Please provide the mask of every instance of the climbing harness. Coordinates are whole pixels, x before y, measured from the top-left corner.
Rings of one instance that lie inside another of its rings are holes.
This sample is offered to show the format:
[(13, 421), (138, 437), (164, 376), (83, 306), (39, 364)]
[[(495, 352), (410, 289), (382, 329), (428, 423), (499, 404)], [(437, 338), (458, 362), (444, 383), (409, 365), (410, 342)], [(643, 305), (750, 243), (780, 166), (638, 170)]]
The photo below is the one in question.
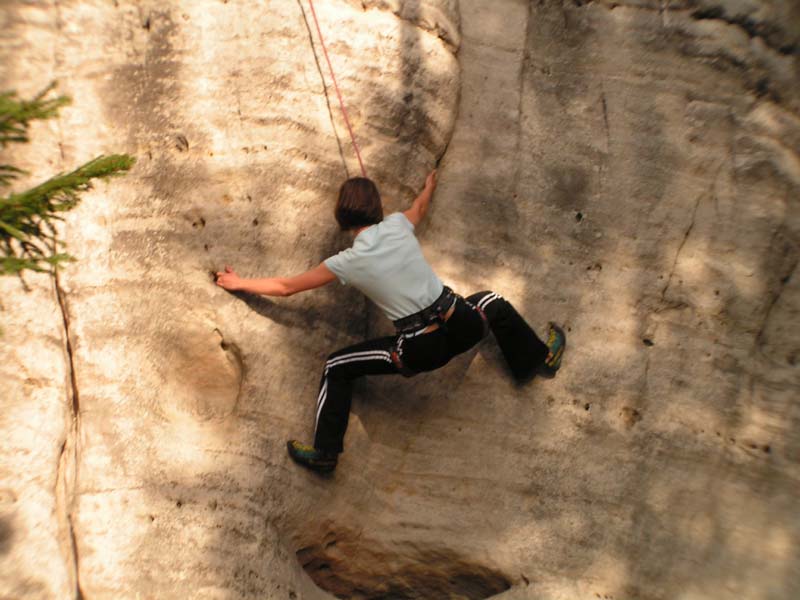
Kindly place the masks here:
[(446, 332), (448, 318), (452, 315), (451, 311), (455, 309), (455, 304), (460, 298), (470, 308), (476, 311), (480, 315), (483, 327), (481, 339), (485, 338), (489, 331), (489, 324), (487, 316), (481, 308), (458, 295), (450, 288), (446, 286), (435, 302), (428, 307), (416, 313), (393, 322), (398, 334), (395, 342), (389, 349), (391, 359), (400, 374), (406, 377), (412, 377), (418, 373), (410, 368), (403, 362), (402, 349), (403, 341), (408, 338), (413, 338), (427, 332), (432, 325), (437, 325), (442, 331)]
[(436, 324), (443, 326), (445, 322), (445, 316), (456, 300), (457, 295), (451, 288), (444, 286), (443, 290), (438, 298), (429, 306), (418, 312), (400, 319), (393, 321), (394, 326), (398, 333), (407, 335), (411, 337), (431, 325)]
[(333, 69), (326, 47), (322, 33), (315, 10), (313, 0), (309, 0), (310, 9), (313, 17), (323, 51), (340, 105), (344, 119), (348, 129), (351, 139), (361, 170), (363, 177), (367, 177), (366, 171), (362, 159), (341, 93)]
[(418, 373), (408, 367), (403, 360), (402, 355), (402, 345), (405, 338), (403, 334), (399, 334), (396, 341), (389, 350), (392, 362), (402, 376), (407, 377), (412, 377)]
[(490, 328), (488, 318), (484, 311), (480, 306), (474, 305), (465, 299), (466, 304), (473, 308), (477, 311), (480, 316), (482, 320), (483, 330), (481, 339), (485, 338), (489, 334)]
[(447, 313), (454, 307), (457, 297), (451, 288), (444, 286), (442, 293), (431, 305), (418, 312), (403, 318), (393, 321), (397, 332), (397, 340), (389, 350), (391, 359), (400, 374), (406, 377), (411, 377), (418, 374), (405, 364), (402, 358), (402, 346), (404, 339), (414, 337), (426, 333), (431, 325), (437, 324), (442, 330), (446, 330)]

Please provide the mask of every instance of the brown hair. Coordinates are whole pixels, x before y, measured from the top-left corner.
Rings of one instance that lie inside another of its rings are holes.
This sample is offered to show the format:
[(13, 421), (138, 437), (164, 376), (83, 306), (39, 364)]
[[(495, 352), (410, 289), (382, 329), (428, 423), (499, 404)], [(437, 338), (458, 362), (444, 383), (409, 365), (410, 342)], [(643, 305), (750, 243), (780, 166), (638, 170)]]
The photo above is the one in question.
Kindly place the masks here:
[(340, 189), (334, 213), (341, 230), (345, 231), (375, 224), (383, 221), (383, 210), (380, 195), (376, 186), (370, 179), (362, 177), (355, 177), (347, 180), (343, 183)]

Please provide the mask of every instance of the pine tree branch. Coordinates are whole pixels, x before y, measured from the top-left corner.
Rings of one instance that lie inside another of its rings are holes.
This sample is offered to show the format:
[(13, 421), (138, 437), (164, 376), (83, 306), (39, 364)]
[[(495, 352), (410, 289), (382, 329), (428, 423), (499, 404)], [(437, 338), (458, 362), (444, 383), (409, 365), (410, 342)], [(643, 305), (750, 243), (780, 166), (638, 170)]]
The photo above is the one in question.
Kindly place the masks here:
[(0, 146), (4, 147), (13, 142), (28, 142), (28, 128), (31, 121), (38, 119), (47, 119), (55, 116), (60, 108), (70, 103), (70, 99), (64, 95), (53, 98), (45, 99), (46, 95), (55, 88), (56, 85), (54, 81), (31, 100), (23, 100), (19, 99), (16, 92), (12, 91), (0, 93)]
[[(129, 155), (112, 155), (99, 157), (66, 174), (59, 174), (28, 190), (0, 198), (0, 274), (20, 274), (25, 270), (52, 272), (60, 263), (74, 259), (66, 253), (57, 251), (65, 245), (57, 239), (54, 221), (63, 219), (59, 213), (75, 208), (80, 199), (80, 193), (90, 189), (94, 179), (111, 177), (129, 170), (136, 160)], [(46, 97), (55, 87), (55, 81), (30, 100), (21, 100), (15, 91), (0, 92), (0, 149), (14, 142), (27, 142), (30, 122), (37, 119), (47, 119), (56, 116), (60, 108), (71, 101), (67, 96)], [(0, 187), (7, 187), (24, 171), (12, 165), (0, 165)]]
[(0, 275), (18, 273), (24, 269), (39, 271), (48, 271), (47, 265), (53, 267), (62, 262), (73, 259), (68, 254), (56, 252), (57, 246), (62, 244), (56, 240), (52, 220), (61, 220), (59, 213), (75, 207), (80, 200), (79, 193), (90, 189), (94, 179), (116, 176), (130, 169), (136, 161), (133, 157), (126, 155), (99, 156), (69, 173), (57, 175), (27, 191), (0, 198), (0, 240), (4, 241), (0, 252)]
[(4, 165), (0, 164), (0, 187), (8, 187), (13, 179), (17, 178), (20, 175), (27, 173), (23, 170), (18, 168), (11, 165)]

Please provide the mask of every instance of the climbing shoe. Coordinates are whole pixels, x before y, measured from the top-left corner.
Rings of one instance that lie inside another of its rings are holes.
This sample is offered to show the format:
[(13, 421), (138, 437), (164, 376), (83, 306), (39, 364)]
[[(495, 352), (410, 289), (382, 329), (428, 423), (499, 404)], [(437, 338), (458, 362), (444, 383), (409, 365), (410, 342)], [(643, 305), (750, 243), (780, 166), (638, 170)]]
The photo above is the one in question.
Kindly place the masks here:
[(287, 444), (288, 453), (293, 460), (299, 464), (319, 473), (331, 473), (335, 468), (337, 463), (338, 455), (334, 453), (325, 452), (304, 444), (296, 440), (289, 440)]
[(552, 322), (549, 325), (548, 339), (546, 343), (549, 353), (545, 361), (540, 367), (539, 372), (543, 376), (551, 378), (555, 376), (560, 367), (563, 354), (566, 344), (566, 335), (562, 329)]

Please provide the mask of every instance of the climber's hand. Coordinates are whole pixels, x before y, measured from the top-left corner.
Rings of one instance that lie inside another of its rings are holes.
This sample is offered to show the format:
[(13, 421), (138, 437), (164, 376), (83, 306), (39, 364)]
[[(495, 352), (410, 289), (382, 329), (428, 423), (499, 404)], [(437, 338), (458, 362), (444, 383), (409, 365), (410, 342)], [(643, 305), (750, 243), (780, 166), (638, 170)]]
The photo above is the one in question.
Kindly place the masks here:
[(436, 186), (436, 171), (435, 169), (428, 174), (425, 183), (425, 187), (412, 204), (411, 208), (403, 212), (409, 221), (416, 227), (422, 220), (427, 212), (428, 208), (430, 202)]
[(425, 187), (426, 189), (430, 189), (432, 190), (436, 188), (437, 182), (437, 170), (435, 169), (430, 172), (426, 178)]
[(241, 283), (241, 279), (230, 266), (226, 266), (224, 272), (216, 272), (216, 284), (227, 290), (234, 291), (240, 289)]

